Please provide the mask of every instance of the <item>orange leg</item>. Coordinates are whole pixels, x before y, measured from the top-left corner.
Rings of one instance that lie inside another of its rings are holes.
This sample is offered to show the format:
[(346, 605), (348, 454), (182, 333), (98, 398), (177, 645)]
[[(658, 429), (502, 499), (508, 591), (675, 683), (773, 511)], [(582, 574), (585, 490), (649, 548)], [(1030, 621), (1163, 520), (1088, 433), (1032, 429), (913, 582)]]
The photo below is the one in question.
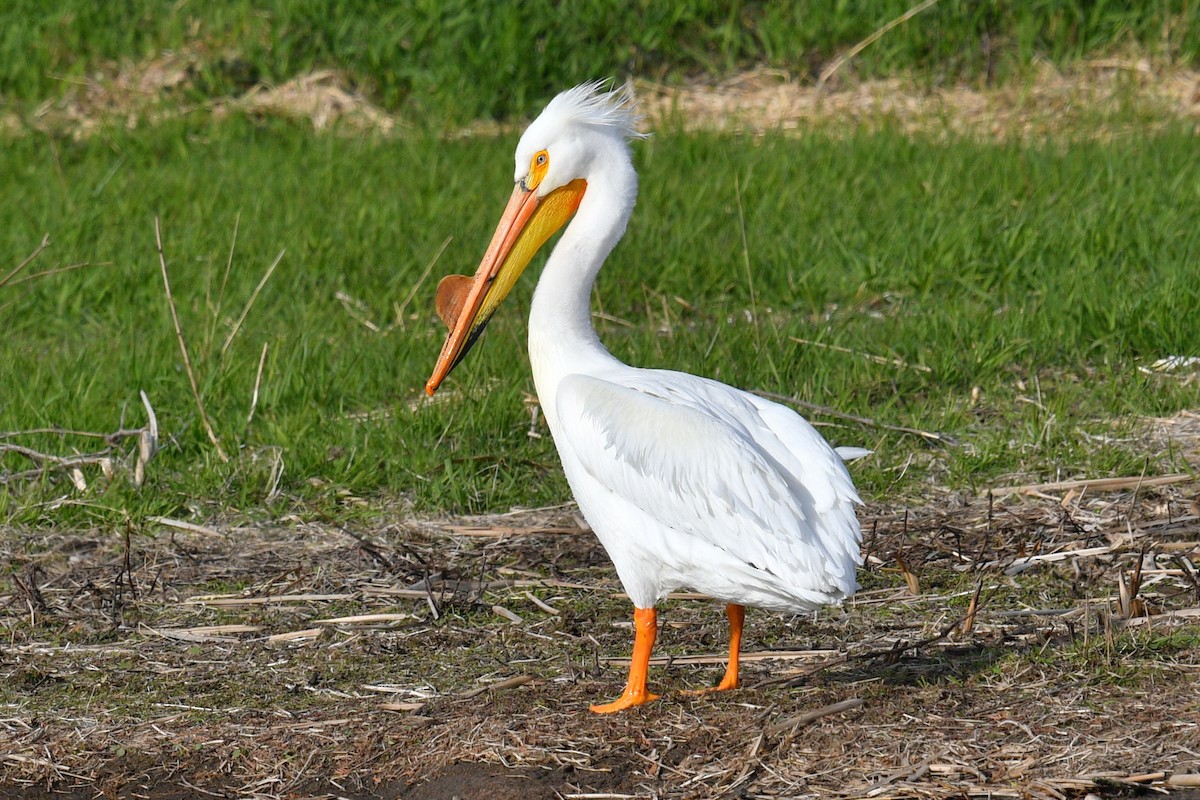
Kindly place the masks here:
[(741, 639), (745, 616), (745, 610), (744, 606), (729, 603), (726, 610), (730, 625), (730, 652), (725, 675), (719, 684), (714, 687), (698, 690), (685, 691), (684, 694), (697, 695), (734, 689), (739, 686), (738, 667)]
[(619, 711), (657, 699), (660, 696), (647, 691), (646, 684), (650, 657), (657, 633), (657, 617), (655, 608), (635, 608), (634, 615), (635, 640), (628, 681), (622, 694), (613, 702), (601, 705), (591, 705), (590, 710), (597, 713), (610, 713)]

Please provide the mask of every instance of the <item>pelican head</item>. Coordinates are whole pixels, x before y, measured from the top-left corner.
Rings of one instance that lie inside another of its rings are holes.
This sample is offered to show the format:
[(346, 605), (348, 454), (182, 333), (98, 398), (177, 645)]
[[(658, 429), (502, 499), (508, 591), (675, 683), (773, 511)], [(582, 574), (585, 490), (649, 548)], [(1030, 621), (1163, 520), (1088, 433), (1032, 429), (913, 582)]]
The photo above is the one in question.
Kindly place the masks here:
[(580, 205), (587, 190), (589, 177), (619, 154), (628, 162), (628, 140), (639, 136), (631, 86), (609, 89), (607, 80), (580, 85), (557, 95), (523, 133), (515, 152), (514, 189), (475, 276), (448, 275), (438, 284), (435, 308), (450, 330), (425, 390), (432, 396), (450, 371), (461, 361), (482, 333), (488, 321), (541, 246), (570, 219)]

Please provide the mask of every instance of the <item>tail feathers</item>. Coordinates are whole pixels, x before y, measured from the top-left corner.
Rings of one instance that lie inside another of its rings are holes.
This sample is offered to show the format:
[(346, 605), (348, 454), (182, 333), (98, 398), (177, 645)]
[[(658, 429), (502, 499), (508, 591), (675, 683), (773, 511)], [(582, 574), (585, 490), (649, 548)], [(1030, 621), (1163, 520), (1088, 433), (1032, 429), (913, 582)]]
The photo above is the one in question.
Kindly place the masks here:
[(862, 458), (872, 454), (872, 450), (859, 447), (849, 446), (842, 446), (834, 448), (837, 453), (844, 461), (850, 461)]

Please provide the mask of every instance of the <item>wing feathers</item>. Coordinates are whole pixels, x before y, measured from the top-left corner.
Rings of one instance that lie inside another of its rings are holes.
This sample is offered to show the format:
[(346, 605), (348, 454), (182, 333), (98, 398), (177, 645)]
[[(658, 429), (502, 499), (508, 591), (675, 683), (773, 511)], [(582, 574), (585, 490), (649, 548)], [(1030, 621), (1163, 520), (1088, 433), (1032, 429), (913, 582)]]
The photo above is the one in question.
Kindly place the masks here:
[[(797, 415), (778, 405), (763, 409), (742, 393), (721, 384), (680, 373), (640, 370), (621, 384), (575, 373), (561, 380), (556, 396), (561, 440), (590, 479), (635, 507), (670, 533), (660, 546), (673, 548), (669, 560), (680, 565), (686, 585), (698, 586), (686, 573), (706, 569), (714, 546), (758, 573), (771, 575), (794, 596), (809, 598), (815, 593), (838, 597), (854, 591), (859, 535), (852, 505), (858, 499), (840, 458), (817, 432)], [(779, 438), (780, 414), (785, 440)]]

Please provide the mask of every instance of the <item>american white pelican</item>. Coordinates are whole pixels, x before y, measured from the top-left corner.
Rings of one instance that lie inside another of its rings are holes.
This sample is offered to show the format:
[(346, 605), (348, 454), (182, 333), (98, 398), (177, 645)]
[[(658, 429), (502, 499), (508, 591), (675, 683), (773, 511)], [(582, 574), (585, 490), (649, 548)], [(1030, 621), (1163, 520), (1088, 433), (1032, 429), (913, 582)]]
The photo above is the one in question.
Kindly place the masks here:
[(515, 188), (474, 278), (449, 275), (437, 287), (437, 312), (451, 329), (425, 390), (431, 395), (469, 350), (538, 248), (571, 219), (545, 265), (531, 304), (528, 347), (537, 394), (579, 508), (611, 558), (624, 589), (634, 604), (635, 645), (627, 684), (616, 702), (590, 707), (595, 712), (619, 711), (657, 698), (646, 687), (648, 664), (657, 631), (655, 604), (673, 590), (686, 587), (726, 602), (731, 634), (728, 667), (715, 691), (737, 688), (740, 641), (746, 604), (786, 612), (806, 612), (854, 593), (861, 535), (853, 506), (860, 501), (842, 458), (807, 421), (790, 409), (715, 381), (678, 372), (630, 367), (617, 360), (601, 344), (591, 322), (589, 298), (597, 273), (625, 230), (637, 196), (637, 182), (628, 142), (639, 136), (632, 92), (628, 87), (609, 91), (596, 81), (557, 95), (523, 134), (516, 150)]

